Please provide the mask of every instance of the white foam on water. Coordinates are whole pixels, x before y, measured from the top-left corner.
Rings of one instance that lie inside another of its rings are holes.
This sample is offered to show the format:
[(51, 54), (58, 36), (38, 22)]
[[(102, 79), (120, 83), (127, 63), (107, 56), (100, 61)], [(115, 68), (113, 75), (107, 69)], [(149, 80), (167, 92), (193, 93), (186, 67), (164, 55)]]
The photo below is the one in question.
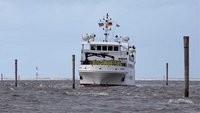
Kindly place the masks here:
[(40, 84), (39, 87), (43, 87), (43, 84)]
[(38, 90), (40, 91), (36, 91), (36, 93), (47, 94), (47, 92), (43, 90)]
[(138, 84), (135, 86), (140, 87), (144, 87), (146, 85), (142, 84)]
[(105, 96), (109, 95), (109, 93), (103, 92), (96, 93), (94, 92), (85, 93), (81, 92), (64, 92), (65, 94), (70, 95), (77, 95), (86, 96), (90, 95), (95, 96)]
[(100, 96), (106, 96), (110, 94), (105, 92), (101, 92), (99, 93), (94, 93), (95, 95)]
[(169, 99), (168, 103), (173, 104), (194, 104), (193, 101), (192, 101), (188, 99)]
[(158, 94), (154, 93), (153, 92), (153, 96), (158, 96)]
[(11, 87), (10, 90), (14, 91), (15, 89)]
[(105, 96), (110, 95), (108, 93), (104, 92), (100, 92), (98, 93), (94, 92), (91, 92), (87, 93), (81, 93), (81, 95), (86, 95), (99, 96)]
[(53, 88), (60, 89), (69, 88), (69, 86), (61, 84), (57, 84), (53, 86)]
[(127, 93), (128, 96), (132, 94), (131, 93)]
[(65, 93), (64, 91), (64, 94), (69, 95), (80, 95), (78, 93), (74, 92), (70, 92), (66, 91)]

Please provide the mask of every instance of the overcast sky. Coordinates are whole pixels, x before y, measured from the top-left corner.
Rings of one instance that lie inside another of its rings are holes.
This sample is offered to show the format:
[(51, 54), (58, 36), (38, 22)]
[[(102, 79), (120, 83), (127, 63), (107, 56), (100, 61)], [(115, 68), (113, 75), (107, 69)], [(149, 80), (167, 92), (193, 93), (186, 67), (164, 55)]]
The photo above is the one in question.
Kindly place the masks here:
[[(0, 0), (0, 73), (3, 73), (7, 77), (14, 77), (14, 59), (17, 58), (19, 63), (19, 75), (23, 78), (35, 78), (35, 67), (39, 66), (39, 77), (66, 77), (71, 78), (71, 59), (72, 54), (76, 54), (76, 68), (80, 63), (80, 43), (81, 35), (85, 33), (95, 33), (98, 38), (103, 38), (102, 31), (98, 26), (98, 21), (107, 13), (109, 13), (113, 20), (121, 26), (113, 32), (123, 35), (128, 35), (130, 38), (130, 43), (136, 45), (136, 79), (147, 78), (158, 78), (162, 79), (165, 74), (165, 64), (169, 62), (169, 76), (172, 78), (183, 78), (184, 73), (183, 40), (184, 35), (190, 35), (190, 74), (191, 78), (200, 78), (200, 4), (199, 0)], [(78, 77), (78, 69), (76, 74)]]

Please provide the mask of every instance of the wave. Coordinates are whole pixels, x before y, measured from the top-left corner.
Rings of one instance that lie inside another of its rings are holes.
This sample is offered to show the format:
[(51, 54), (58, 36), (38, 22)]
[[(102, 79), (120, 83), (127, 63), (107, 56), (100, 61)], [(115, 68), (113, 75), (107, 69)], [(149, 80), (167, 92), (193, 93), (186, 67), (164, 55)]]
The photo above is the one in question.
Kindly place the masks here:
[(171, 104), (194, 104), (192, 100), (186, 99), (169, 99), (168, 103)]

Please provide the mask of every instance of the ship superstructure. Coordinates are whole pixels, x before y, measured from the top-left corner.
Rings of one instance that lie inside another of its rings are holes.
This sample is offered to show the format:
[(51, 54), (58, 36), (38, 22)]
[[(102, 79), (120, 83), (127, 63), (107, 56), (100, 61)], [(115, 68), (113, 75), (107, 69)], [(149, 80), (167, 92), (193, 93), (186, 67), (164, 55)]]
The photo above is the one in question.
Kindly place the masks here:
[[(134, 46), (129, 44), (129, 37), (127, 36), (120, 36), (116, 35), (114, 41), (108, 41), (109, 33), (112, 29), (113, 23), (111, 19), (108, 14), (107, 14), (105, 18), (102, 19), (104, 20), (100, 20), (99, 26), (103, 28), (104, 32), (105, 39), (101, 41), (95, 40), (96, 36), (94, 33), (88, 34), (84, 34), (82, 37), (81, 46), (82, 44), (81, 53), (81, 65), (79, 66), (80, 84), (83, 85), (134, 85), (135, 81), (135, 67), (136, 59), (135, 61), (136, 51)], [(115, 25), (119, 27), (118, 23)]]

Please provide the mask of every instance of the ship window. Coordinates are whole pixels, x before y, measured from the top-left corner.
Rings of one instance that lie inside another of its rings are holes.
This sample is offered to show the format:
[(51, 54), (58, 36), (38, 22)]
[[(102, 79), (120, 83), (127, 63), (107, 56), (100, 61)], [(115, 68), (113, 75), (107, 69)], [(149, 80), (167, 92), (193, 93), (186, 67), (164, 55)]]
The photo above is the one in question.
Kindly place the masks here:
[(113, 46), (108, 46), (108, 51), (112, 51), (113, 50)]
[(96, 46), (95, 45), (91, 45), (91, 50), (96, 50)]
[(102, 46), (102, 50), (107, 51), (107, 46)]
[(101, 46), (97, 46), (97, 50), (101, 50)]
[(114, 46), (114, 51), (118, 51), (118, 46)]

